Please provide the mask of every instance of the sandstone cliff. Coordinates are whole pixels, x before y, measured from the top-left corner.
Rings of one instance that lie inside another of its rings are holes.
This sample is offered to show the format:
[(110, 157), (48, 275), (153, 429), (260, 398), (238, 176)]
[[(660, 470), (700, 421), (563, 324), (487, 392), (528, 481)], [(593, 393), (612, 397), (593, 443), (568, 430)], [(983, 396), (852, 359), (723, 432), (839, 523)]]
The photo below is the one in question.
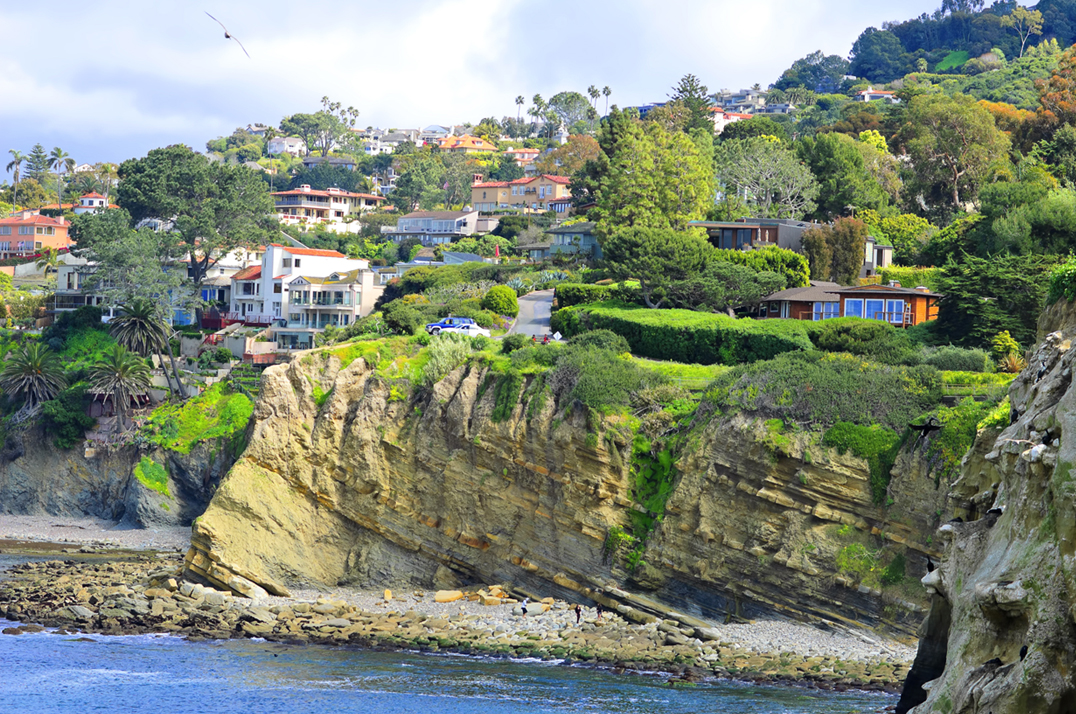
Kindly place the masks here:
[(851, 573), (837, 564), (842, 553), (858, 543), (865, 552), (891, 551), (906, 559), (908, 573), (918, 579), (933, 548), (919, 534), (932, 532), (947, 491), (936, 489), (919, 452), (903, 454), (890, 494), (901, 494), (889, 510), (873, 505), (866, 462), (820, 446), (816, 434), (792, 434), (773, 444), (763, 423), (747, 415), (713, 418), (697, 426), (679, 456), (675, 488), (637, 567), (630, 572), (609, 545), (610, 530), (629, 528), (632, 514), (647, 510), (633, 499), (632, 438), (613, 417), (596, 418), (579, 405), (556, 404), (552, 398), (517, 405), (508, 420), (494, 422), (494, 389), (485, 389), (487, 370), (477, 365), (461, 367), (415, 399), (403, 396), (359, 358), (343, 369), (338, 358), (321, 353), (265, 371), (250, 444), (194, 527), (187, 573), (239, 592), (285, 593), (293, 585), (445, 585), (453, 581), (508, 582), (525, 592), (619, 603), (621, 608), (692, 620), (776, 613), (812, 622), (851, 623), (911, 633), (925, 611), (921, 587), (880, 588), (868, 573)]
[[(49, 437), (37, 426), (8, 435), (0, 455), (0, 513), (22, 515), (91, 516), (136, 527), (171, 525), (188, 525), (203, 512), (216, 486), (233, 462), (228, 449), (214, 441), (199, 444), (187, 455), (156, 448), (148, 452), (132, 446), (89, 452), (80, 447), (64, 450), (56, 448)], [(153, 472), (150, 476), (142, 473), (148, 469)]]
[(1011, 424), (1002, 430), (983, 431), (965, 460), (961, 476), (952, 489), (955, 512), (964, 520), (943, 525), (939, 534), (947, 540), (943, 564), (922, 580), (934, 597), (916, 663), (910, 675), (898, 711), (932, 712), (1013, 714), (1046, 712), (1062, 714), (1076, 711), (1076, 501), (1076, 482), (1071, 471), (1076, 460), (1076, 391), (1072, 386), (1076, 308), (1064, 301), (1048, 309), (1039, 322), (1041, 343), (1029, 359), (1029, 366), (1011, 386)]

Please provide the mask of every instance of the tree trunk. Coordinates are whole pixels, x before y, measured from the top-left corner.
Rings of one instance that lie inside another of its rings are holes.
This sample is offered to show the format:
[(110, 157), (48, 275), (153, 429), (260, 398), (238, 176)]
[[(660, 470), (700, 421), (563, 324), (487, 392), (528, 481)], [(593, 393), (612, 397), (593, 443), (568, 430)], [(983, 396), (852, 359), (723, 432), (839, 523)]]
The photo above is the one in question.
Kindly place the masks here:
[(170, 343), (166, 344), (167, 352), (173, 373), (173, 376), (177, 384), (180, 397), (185, 400), (189, 397), (189, 395), (179, 376), (177, 366), (172, 351)]

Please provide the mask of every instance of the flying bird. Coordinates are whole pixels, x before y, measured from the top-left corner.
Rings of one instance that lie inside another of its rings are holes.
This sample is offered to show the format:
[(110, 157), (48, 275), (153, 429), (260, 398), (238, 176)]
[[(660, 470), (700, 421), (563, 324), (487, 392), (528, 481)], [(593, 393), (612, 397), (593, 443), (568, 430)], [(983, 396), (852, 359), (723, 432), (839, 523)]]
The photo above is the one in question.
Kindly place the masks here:
[(223, 23), (206, 11), (207, 16), (208, 16), (220, 25), (224, 29), (225, 33), (225, 38), (234, 40), (237, 42), (248, 58), (250, 58), (249, 53), (245, 49), (245, 48), (239, 40), (231, 34)]

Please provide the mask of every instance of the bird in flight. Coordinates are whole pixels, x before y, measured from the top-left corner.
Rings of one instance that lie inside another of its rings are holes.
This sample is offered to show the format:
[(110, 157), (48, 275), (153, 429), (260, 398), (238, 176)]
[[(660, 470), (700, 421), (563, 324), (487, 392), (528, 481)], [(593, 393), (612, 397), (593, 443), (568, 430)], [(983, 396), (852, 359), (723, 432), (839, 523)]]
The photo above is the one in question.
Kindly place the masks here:
[(208, 16), (215, 21), (224, 29), (225, 33), (225, 38), (234, 40), (237, 42), (248, 58), (250, 58), (249, 53), (245, 49), (245, 48), (239, 40), (231, 34), (223, 23), (213, 16), (206, 11), (207, 16)]

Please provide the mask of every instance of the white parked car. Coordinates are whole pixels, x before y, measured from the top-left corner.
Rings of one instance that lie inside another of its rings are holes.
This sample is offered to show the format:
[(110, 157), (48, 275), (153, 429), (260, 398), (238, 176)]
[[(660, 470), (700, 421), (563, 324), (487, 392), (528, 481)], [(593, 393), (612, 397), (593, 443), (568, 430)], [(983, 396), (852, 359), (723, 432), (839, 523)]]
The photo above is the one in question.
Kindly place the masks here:
[(472, 337), (476, 336), (491, 337), (490, 331), (472, 322), (472, 323), (441, 327), (440, 333), (446, 333), (465, 334)]

